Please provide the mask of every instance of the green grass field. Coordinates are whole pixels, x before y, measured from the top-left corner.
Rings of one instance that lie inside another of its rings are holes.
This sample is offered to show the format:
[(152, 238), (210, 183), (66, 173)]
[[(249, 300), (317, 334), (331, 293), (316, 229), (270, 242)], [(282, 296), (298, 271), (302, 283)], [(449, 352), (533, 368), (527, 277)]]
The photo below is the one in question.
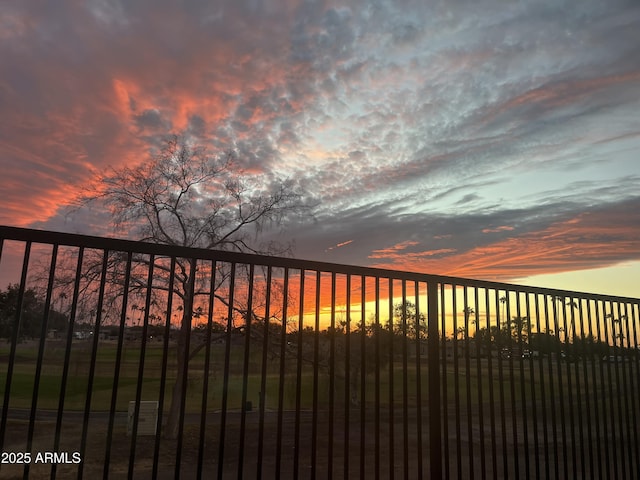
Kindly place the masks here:
[[(541, 369), (539, 359), (523, 360), (522, 371), (519, 358), (511, 361), (493, 358), (490, 366), (487, 358), (477, 359), (460, 357), (456, 367), (450, 358), (442, 375), (446, 375), (447, 402), (451, 400), (457, 389), (460, 403), (465, 405), (468, 391), (474, 403), (490, 401), (491, 389), (497, 396), (501, 384), (508, 394), (513, 382), (517, 401), (521, 401), (522, 385), (526, 396), (544, 391), (548, 397), (553, 388), (555, 398), (547, 397), (547, 401), (557, 401), (571, 390), (577, 397), (606, 393), (609, 382), (615, 382), (615, 366), (579, 362), (575, 364), (543, 359)], [(70, 350), (65, 395), (65, 409), (80, 410), (85, 407), (91, 359), (91, 341), (74, 341)], [(30, 408), (33, 396), (38, 350), (37, 344), (33, 342), (18, 345), (13, 370), (10, 401), (11, 408)], [(58, 409), (66, 351), (63, 343), (47, 341), (39, 384), (38, 409)], [(96, 355), (90, 409), (97, 411), (109, 411), (115, 378), (117, 346), (115, 342), (100, 342)], [(126, 411), (129, 402), (136, 398), (141, 352), (139, 345), (124, 344), (117, 386), (116, 411)], [(142, 379), (142, 400), (159, 400), (164, 346), (159, 342), (151, 342), (146, 346)], [(224, 384), (224, 344), (215, 344), (211, 347), (207, 404), (207, 409), (213, 411), (221, 409)], [(190, 362), (187, 386), (187, 411), (201, 411), (205, 369), (205, 352), (203, 348)], [(243, 390), (244, 344), (232, 349), (229, 361), (228, 408), (241, 408)], [(394, 400), (401, 401), (405, 374), (410, 405), (418, 399), (416, 358), (408, 358), (406, 372), (400, 357), (393, 362)], [(346, 387), (357, 400), (361, 396), (360, 373), (356, 356), (351, 359), (352, 379), (345, 385), (344, 356), (337, 352), (335, 360), (334, 398), (341, 403)], [(253, 347), (248, 358), (247, 399), (258, 406), (262, 380), (262, 346)], [(265, 380), (266, 408), (278, 408), (280, 384), (280, 357), (268, 357)], [(286, 357), (282, 404), (287, 409), (294, 408), (297, 394), (297, 359)], [(300, 393), (302, 409), (310, 409), (313, 402), (314, 366), (309, 362), (302, 362)], [(175, 346), (169, 346), (166, 362), (165, 403), (167, 407), (176, 376), (176, 359)], [(321, 405), (329, 402), (329, 367), (326, 358), (318, 373), (318, 400)], [(390, 366), (384, 364), (379, 375), (380, 403), (385, 406), (389, 402)], [(375, 398), (375, 374), (368, 367), (365, 382), (365, 401), (370, 402)], [(421, 359), (421, 400), (427, 397), (428, 378), (426, 359)], [(636, 363), (618, 364), (619, 378), (630, 378)], [(4, 393), (8, 361), (0, 372), (0, 394)], [(8, 358), (10, 348), (4, 344), (0, 349), (0, 358)]]
[[(470, 445), (477, 451), (497, 438), (499, 446), (504, 431), (506, 440), (499, 455), (508, 455), (511, 469), (515, 450), (522, 456), (532, 454), (532, 446), (541, 439), (544, 431), (551, 439), (553, 431), (570, 452), (574, 441), (579, 431), (593, 443), (598, 425), (602, 452), (609, 451), (614, 432), (619, 446), (632, 438), (628, 419), (640, 418), (640, 404), (634, 393), (639, 384), (636, 361), (615, 364), (596, 361), (568, 363), (556, 358), (528, 359), (458, 358), (457, 365), (451, 357), (440, 370), (441, 410), (452, 458), (464, 456), (463, 468), (466, 473), (476, 460), (468, 461)], [(326, 425), (332, 393), (335, 422), (333, 441), (338, 452), (345, 448), (345, 414), (350, 411), (350, 435), (358, 446), (360, 430), (366, 429), (367, 469), (373, 457), (376, 386), (374, 369), (366, 368), (363, 400), (357, 353), (350, 359), (355, 375), (346, 381), (344, 351), (336, 351), (333, 392), (325, 357), (318, 371), (318, 445), (321, 468), (328, 468), (325, 450), (330, 442)], [(418, 408), (422, 414), (422, 439), (426, 447), (429, 425), (427, 359), (420, 359), (420, 391), (415, 357), (408, 356), (406, 370), (401, 355), (391, 363), (382, 362), (378, 388), (382, 443), (388, 455), (390, 424), (394, 425), (397, 447), (394, 460), (387, 456), (384, 461), (402, 464), (401, 451), (405, 427), (413, 454), (417, 456)], [(300, 390), (302, 458), (309, 464), (314, 396), (314, 364), (302, 361), (301, 384), (297, 384), (297, 359), (286, 357), (281, 398), (280, 394), (280, 357), (269, 355), (266, 371), (265, 434), (269, 455), (274, 455), (279, 403), (284, 409), (283, 441), (288, 445), (284, 458), (292, 462), (296, 395)], [(91, 341), (75, 341), (70, 351), (64, 407), (66, 412), (79, 412), (63, 421), (61, 449), (78, 449), (86, 398), (91, 357)], [(14, 450), (25, 448), (27, 421), (13, 416), (14, 411), (31, 408), (38, 351), (37, 342), (18, 344), (13, 370), (9, 406), (9, 423), (4, 445)], [(225, 461), (231, 470), (238, 468), (245, 361), (244, 344), (233, 345), (229, 362), (227, 431)], [(207, 425), (204, 435), (207, 453), (206, 471), (213, 473), (219, 441), (224, 378), (224, 344), (212, 344), (208, 394), (206, 399)], [(198, 426), (202, 404), (206, 352), (202, 351), (190, 361), (186, 399), (185, 444), (189, 460), (184, 466), (189, 477), (201, 433)], [(245, 461), (253, 469), (259, 428), (259, 403), (262, 378), (262, 345), (252, 345), (247, 359), (246, 399), (253, 403), (253, 412), (247, 413), (244, 433), (247, 439)], [(58, 409), (66, 350), (62, 343), (47, 341), (37, 401), (38, 411)], [(91, 398), (91, 412), (109, 412), (114, 384), (117, 344), (106, 341), (98, 344)], [(136, 399), (141, 349), (130, 342), (124, 347), (117, 388), (117, 412), (126, 412), (130, 402)], [(163, 344), (155, 341), (146, 347), (141, 400), (158, 400), (162, 374)], [(88, 426), (89, 440), (84, 461), (90, 473), (100, 474), (106, 449), (106, 416), (94, 417)], [(115, 479), (126, 470), (131, 439), (126, 435), (126, 422), (119, 421), (113, 430), (111, 468)], [(51, 450), (55, 422), (54, 417), (37, 421), (32, 449)], [(153, 437), (140, 437), (135, 463), (148, 474), (153, 456)], [(168, 411), (176, 371), (175, 346), (168, 351), (164, 413)], [(162, 438), (164, 474), (170, 471), (177, 443)], [(559, 443), (558, 459), (550, 452), (544, 462), (568, 462)], [(4, 394), (8, 362), (4, 360), (0, 374), (0, 394)], [(0, 345), (0, 359), (8, 359), (9, 345)], [(21, 478), (21, 469), (15, 469), (15, 478)], [(516, 444), (513, 430), (520, 432)], [(587, 460), (582, 446), (583, 463)], [(363, 413), (366, 423), (359, 423)], [(484, 417), (482, 429), (478, 419)], [(405, 387), (407, 412), (405, 419)], [(527, 438), (522, 434), (528, 426)]]

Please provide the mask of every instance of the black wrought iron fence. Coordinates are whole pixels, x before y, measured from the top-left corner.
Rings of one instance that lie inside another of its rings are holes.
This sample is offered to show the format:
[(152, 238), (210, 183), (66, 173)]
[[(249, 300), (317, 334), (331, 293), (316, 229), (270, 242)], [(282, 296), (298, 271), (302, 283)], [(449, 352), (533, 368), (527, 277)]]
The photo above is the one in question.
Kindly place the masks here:
[(5, 227), (0, 227), (0, 337), (2, 413), (0, 430), (1, 476), (66, 477), (210, 478), (639, 478), (639, 363), (637, 335), (640, 300), (282, 258), (202, 250)]

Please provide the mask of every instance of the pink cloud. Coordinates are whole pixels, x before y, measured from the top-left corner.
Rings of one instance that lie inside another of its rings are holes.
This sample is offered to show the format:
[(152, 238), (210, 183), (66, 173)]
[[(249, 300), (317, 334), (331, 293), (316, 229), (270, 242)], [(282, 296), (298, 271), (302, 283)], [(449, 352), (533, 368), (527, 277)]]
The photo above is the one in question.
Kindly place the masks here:
[(555, 273), (608, 266), (631, 259), (639, 259), (640, 245), (640, 212), (629, 213), (625, 211), (603, 210), (586, 212), (566, 221), (556, 223), (543, 230), (507, 239), (459, 253), (445, 250), (434, 252), (445, 255), (439, 258), (429, 252), (405, 253), (395, 250), (376, 251), (370, 258), (391, 260), (385, 263), (378, 263), (374, 266), (426, 273), (504, 281), (545, 273)]

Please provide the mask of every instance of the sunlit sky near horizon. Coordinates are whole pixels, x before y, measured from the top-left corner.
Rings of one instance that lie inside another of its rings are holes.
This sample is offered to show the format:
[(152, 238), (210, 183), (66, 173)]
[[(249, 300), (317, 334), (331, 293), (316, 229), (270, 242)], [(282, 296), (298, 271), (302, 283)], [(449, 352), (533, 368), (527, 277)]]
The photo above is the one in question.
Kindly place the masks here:
[(107, 166), (131, 165), (144, 159), (171, 133), (192, 136), (215, 154), (233, 149), (250, 174), (297, 180), (317, 204), (313, 217), (291, 221), (282, 233), (265, 235), (295, 242), (294, 256), (302, 258), (640, 297), (640, 6), (636, 1), (387, 1), (195, 1), (181, 2), (90, 0), (83, 2), (5, 2), (0, 7), (0, 224), (94, 234), (107, 234), (105, 214), (97, 209), (72, 212), (67, 207), (75, 192)]

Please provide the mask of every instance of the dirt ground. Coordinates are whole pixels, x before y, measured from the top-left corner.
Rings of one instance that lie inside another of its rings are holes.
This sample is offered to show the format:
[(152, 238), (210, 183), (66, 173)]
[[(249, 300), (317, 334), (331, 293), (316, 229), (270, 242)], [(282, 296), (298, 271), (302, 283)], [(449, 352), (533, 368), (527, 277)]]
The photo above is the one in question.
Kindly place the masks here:
[[(358, 411), (354, 410), (351, 415), (348, 440), (345, 444), (344, 414), (336, 413), (332, 434), (333, 444), (329, 452), (329, 428), (326, 411), (318, 417), (315, 468), (317, 478), (327, 478), (330, 466), (338, 479), (345, 475), (345, 455), (348, 459), (348, 476), (360, 478), (361, 431)], [(104, 472), (107, 430), (106, 420), (98, 418), (90, 421), (81, 469), (84, 478), (102, 477)], [(403, 421), (401, 413), (394, 423), (395, 447), (393, 467), (390, 466), (389, 419), (384, 415), (380, 420), (380, 454), (377, 458), (384, 477), (388, 476), (392, 467), (396, 476), (403, 477), (404, 460), (401, 452), (403, 443)], [(238, 478), (241, 435), (241, 412), (229, 412), (225, 432), (223, 478)], [(121, 420), (115, 426), (111, 443), (109, 470), (109, 478), (124, 478), (128, 474), (132, 439), (127, 435), (125, 422)], [(187, 420), (182, 440), (180, 477), (189, 479), (197, 477), (200, 430), (197, 418)], [(257, 464), (259, 445), (259, 411), (246, 413), (242, 469), (244, 478), (256, 478), (258, 474)], [(217, 478), (220, 436), (220, 414), (212, 414), (208, 418), (205, 436), (202, 470), (203, 478)], [(265, 417), (262, 468), (262, 478), (276, 478), (278, 417), (277, 412), (266, 412)], [(282, 420), (282, 438), (279, 479), (293, 478), (295, 447), (295, 412), (284, 412)], [(312, 471), (312, 440), (313, 416), (311, 412), (300, 412), (298, 469), (300, 478), (310, 478)], [(154, 436), (139, 436), (135, 445), (135, 458), (133, 466), (133, 479), (152, 479), (155, 442)], [(161, 438), (157, 479), (174, 478), (175, 472), (177, 441)], [(32, 454), (54, 450), (55, 421), (37, 422), (31, 450)], [(27, 421), (13, 421), (9, 423), (5, 439), (5, 451), (19, 452), (25, 450), (28, 427)], [(78, 452), (82, 433), (82, 422), (64, 419), (59, 452)], [(374, 423), (373, 419), (365, 423), (365, 478), (374, 478), (376, 465)], [(410, 478), (418, 478), (417, 463), (417, 436), (414, 421), (407, 433), (413, 451), (409, 463)], [(23, 479), (24, 465), (5, 465), (0, 469), (0, 479)], [(56, 465), (56, 478), (77, 478), (79, 466), (74, 464)], [(29, 467), (29, 478), (50, 478), (51, 466), (32, 463)], [(428, 463), (425, 456), (423, 469), (428, 470)], [(429, 443), (424, 443), (422, 448), (426, 451)], [(428, 435), (426, 429), (423, 433), (424, 440)]]
[[(443, 474), (448, 478), (470, 478), (470, 472), (485, 472), (487, 478), (579, 478), (592, 471), (597, 478), (639, 478), (637, 447), (630, 435), (618, 429), (614, 438), (612, 427), (598, 439), (593, 428), (589, 429), (590, 418), (575, 419), (573, 426), (565, 419), (554, 427), (548, 420), (546, 427), (539, 421), (535, 429), (529, 419), (525, 437), (524, 423), (527, 413), (506, 411), (503, 430), (502, 418), (496, 417), (492, 426), (487, 415), (481, 428), (476, 418), (470, 426), (463, 414), (457, 422), (452, 410), (442, 426), (448, 441), (443, 447), (442, 456)], [(334, 428), (330, 429), (328, 411), (319, 412), (316, 421), (317, 432), (315, 454), (313, 447), (314, 416), (309, 410), (300, 412), (298, 460), (299, 478), (311, 478), (315, 467), (316, 478), (327, 478), (331, 468), (334, 478), (374, 478), (378, 467), (382, 478), (405, 478), (420, 478), (420, 466), (424, 478), (429, 478), (429, 421), (423, 417), (420, 437), (415, 410), (409, 412), (405, 423), (402, 408), (395, 409), (392, 422), (387, 409), (380, 412), (378, 437), (373, 414), (367, 410), (362, 434), (359, 408), (352, 408), (346, 433), (345, 411), (334, 411)], [(80, 467), (84, 478), (103, 478), (106, 462), (110, 479), (126, 478), (130, 469), (131, 437), (127, 435), (126, 413), (116, 419), (107, 463), (107, 414), (92, 414), (88, 425), (86, 447), (82, 455), (82, 465), (62, 464), (56, 466), (56, 479), (77, 478)], [(242, 411), (228, 411), (224, 441), (222, 478), (238, 478), (241, 467), (243, 478), (258, 478), (258, 464), (260, 429), (260, 412), (255, 410), (245, 413), (244, 440), (242, 436)], [(267, 411), (264, 418), (261, 472), (263, 478), (294, 479), (296, 424), (295, 411), (283, 411), (281, 426), (276, 411)], [(135, 456), (131, 469), (134, 479), (175, 479), (178, 441), (160, 438), (157, 474), (153, 475), (155, 436), (139, 436), (135, 444)], [(180, 459), (179, 478), (197, 478), (200, 437), (199, 415), (188, 415), (185, 422)], [(218, 478), (221, 414), (212, 412), (207, 416), (202, 464), (202, 478)], [(77, 413), (64, 416), (59, 452), (80, 452), (83, 418)], [(32, 455), (53, 450), (56, 418), (39, 413), (31, 449)], [(4, 448), (5, 453), (25, 451), (29, 421), (13, 417), (8, 423)], [(25, 472), (24, 465), (4, 465), (0, 469), (0, 479), (21, 479)], [(31, 463), (28, 478), (50, 478), (52, 465)], [(281, 432), (280, 461), (278, 466), (277, 457), (279, 428)], [(380, 444), (376, 453), (376, 437)]]

